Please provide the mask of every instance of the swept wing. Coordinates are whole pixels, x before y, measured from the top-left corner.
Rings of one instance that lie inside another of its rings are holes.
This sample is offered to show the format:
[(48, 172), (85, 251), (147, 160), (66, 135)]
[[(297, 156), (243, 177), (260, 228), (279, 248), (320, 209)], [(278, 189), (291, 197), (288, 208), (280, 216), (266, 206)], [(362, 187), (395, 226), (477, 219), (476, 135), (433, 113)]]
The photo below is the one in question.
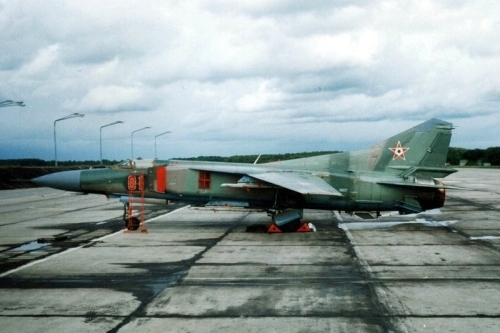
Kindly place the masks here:
[[(304, 195), (315, 195), (338, 196), (343, 196), (340, 192), (320, 178), (310, 173), (287, 170), (281, 170), (269, 169), (255, 166), (231, 165), (233, 166), (212, 164), (200, 164), (189, 167), (194, 170), (227, 173), (244, 175), (273, 185), (291, 190)], [(227, 186), (231, 186), (231, 184), (224, 184)]]

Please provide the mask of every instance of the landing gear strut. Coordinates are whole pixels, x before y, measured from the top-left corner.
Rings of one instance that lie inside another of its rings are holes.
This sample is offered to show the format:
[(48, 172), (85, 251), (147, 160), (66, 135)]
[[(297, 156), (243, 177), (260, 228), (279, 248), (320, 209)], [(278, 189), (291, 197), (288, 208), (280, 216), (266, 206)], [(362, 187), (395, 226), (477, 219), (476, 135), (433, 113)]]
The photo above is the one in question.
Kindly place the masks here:
[(141, 222), (138, 218), (134, 216), (130, 216), (129, 212), (130, 210), (129, 203), (125, 203), (124, 206), (124, 210), (123, 219), (125, 224), (125, 228), (128, 230), (133, 231), (137, 230), (140, 226)]

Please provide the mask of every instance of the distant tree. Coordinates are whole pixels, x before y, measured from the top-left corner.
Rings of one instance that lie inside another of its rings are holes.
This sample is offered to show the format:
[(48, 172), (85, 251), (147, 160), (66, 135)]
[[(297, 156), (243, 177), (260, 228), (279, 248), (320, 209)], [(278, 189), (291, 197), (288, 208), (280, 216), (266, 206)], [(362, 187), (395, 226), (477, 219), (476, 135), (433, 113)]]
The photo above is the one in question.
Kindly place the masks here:
[(485, 154), (485, 160), (491, 163), (491, 165), (498, 166), (500, 166), (500, 147), (489, 147), (491, 148), (487, 148)]
[(468, 165), (477, 165), (477, 163), (484, 160), (485, 158), (485, 150), (479, 149), (470, 149), (472, 150), (467, 150), (464, 154), (464, 159), (468, 160)]
[(32, 158), (28, 158), (26, 159), (12, 159), (0, 160), (0, 165), (5, 166), (18, 166), (22, 167), (41, 166), (45, 166), (49, 165), (49, 162), (39, 159)]
[(456, 148), (450, 147), (448, 152), (447, 161), (449, 164), (454, 165), (459, 165), (461, 160), (463, 160), (465, 152), (467, 152), (467, 149), (463, 148)]
[[(282, 154), (262, 154), (257, 163), (265, 163), (277, 161), (281, 161), (300, 158), (329, 154), (333, 153), (337, 153), (338, 151), (319, 151), (315, 152), (288, 153)], [(203, 161), (220, 162), (243, 163), (254, 163), (258, 156), (259, 155), (236, 155), (227, 157), (213, 156), (203, 156), (187, 158), (173, 158), (175, 159), (186, 160)]]

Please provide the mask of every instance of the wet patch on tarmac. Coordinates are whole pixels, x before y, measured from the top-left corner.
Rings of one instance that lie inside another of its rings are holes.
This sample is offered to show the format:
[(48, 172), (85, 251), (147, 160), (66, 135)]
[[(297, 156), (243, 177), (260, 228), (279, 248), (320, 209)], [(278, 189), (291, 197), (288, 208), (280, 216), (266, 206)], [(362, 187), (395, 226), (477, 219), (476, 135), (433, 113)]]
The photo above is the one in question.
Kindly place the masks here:
[(10, 249), (7, 251), (14, 252), (29, 252), (36, 251), (50, 245), (50, 244), (38, 242), (39, 241), (36, 241), (25, 244), (21, 245), (21, 246)]
[[(55, 235), (51, 237), (42, 237), (32, 241), (19, 245), (20, 244), (5, 245), (6, 249), (0, 251), (0, 274), (7, 272), (27, 264), (35, 260), (43, 259), (66, 250), (87, 244), (92, 245), (94, 239), (119, 231), (124, 229), (124, 222), (120, 217), (115, 219), (104, 221), (98, 223), (91, 221), (85, 222), (61, 223), (56, 220), (56, 224), (52, 224), (41, 226), (33, 226), (32, 230), (45, 230), (62, 229), (67, 231)], [(170, 210), (174, 210), (179, 205), (173, 205), (168, 210), (163, 207), (152, 207), (146, 215), (149, 218), (161, 215)]]

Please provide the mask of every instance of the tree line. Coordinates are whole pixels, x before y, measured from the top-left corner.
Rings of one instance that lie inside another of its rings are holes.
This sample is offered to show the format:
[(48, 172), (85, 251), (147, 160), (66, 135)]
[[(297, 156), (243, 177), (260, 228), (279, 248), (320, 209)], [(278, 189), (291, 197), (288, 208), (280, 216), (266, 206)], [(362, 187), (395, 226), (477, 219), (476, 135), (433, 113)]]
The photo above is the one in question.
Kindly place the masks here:
[(274, 154), (250, 155), (237, 155), (225, 157), (217, 156), (203, 156), (187, 158), (176, 158), (182, 160), (205, 161), (218, 162), (241, 163), (254, 163), (258, 159), (258, 163), (264, 163), (287, 160), (316, 156), (330, 154), (334, 153), (338, 153), (340, 151), (316, 151), (314, 152), (304, 152), (294, 153)]
[[(48, 160), (50, 161), (34, 158), (28, 158), (24, 159), (0, 159), (0, 166), (5, 167), (52, 167), (56, 164), (54, 160)], [(58, 166), (63, 167), (94, 167), (100, 165), (100, 160), (87, 160), (81, 161), (71, 160), (69, 161), (58, 161)], [(107, 160), (103, 160), (103, 165), (113, 165), (119, 163), (120, 161)]]
[[(273, 154), (251, 155), (215, 156), (202, 156), (186, 158), (172, 158), (174, 159), (204, 161), (242, 163), (254, 163), (258, 158), (258, 163), (263, 163), (309, 157), (335, 153), (339, 153), (339, 151), (317, 151), (313, 152), (303, 152), (295, 153)], [(493, 166), (500, 166), (500, 147), (492, 147), (485, 149), (471, 149), (450, 147), (448, 152), (447, 159), (448, 164), (457, 166), (461, 164), (472, 166), (482, 165), (488, 163)], [(54, 166), (54, 161), (49, 161), (33, 158), (26, 159), (6, 159), (0, 160), (0, 166), (31, 167), (47, 167)], [(58, 161), (58, 166), (69, 167), (85, 167), (100, 166), (100, 160), (87, 160), (85, 161)], [(102, 164), (110, 166), (118, 163), (121, 161), (104, 160)]]
[(450, 147), (448, 152), (447, 161), (450, 165), (460, 165), (462, 160), (465, 165), (469, 166), (473, 166), (482, 165), (485, 163), (489, 163), (493, 166), (500, 166), (500, 147), (492, 147), (485, 149), (472, 149), (458, 148)]

